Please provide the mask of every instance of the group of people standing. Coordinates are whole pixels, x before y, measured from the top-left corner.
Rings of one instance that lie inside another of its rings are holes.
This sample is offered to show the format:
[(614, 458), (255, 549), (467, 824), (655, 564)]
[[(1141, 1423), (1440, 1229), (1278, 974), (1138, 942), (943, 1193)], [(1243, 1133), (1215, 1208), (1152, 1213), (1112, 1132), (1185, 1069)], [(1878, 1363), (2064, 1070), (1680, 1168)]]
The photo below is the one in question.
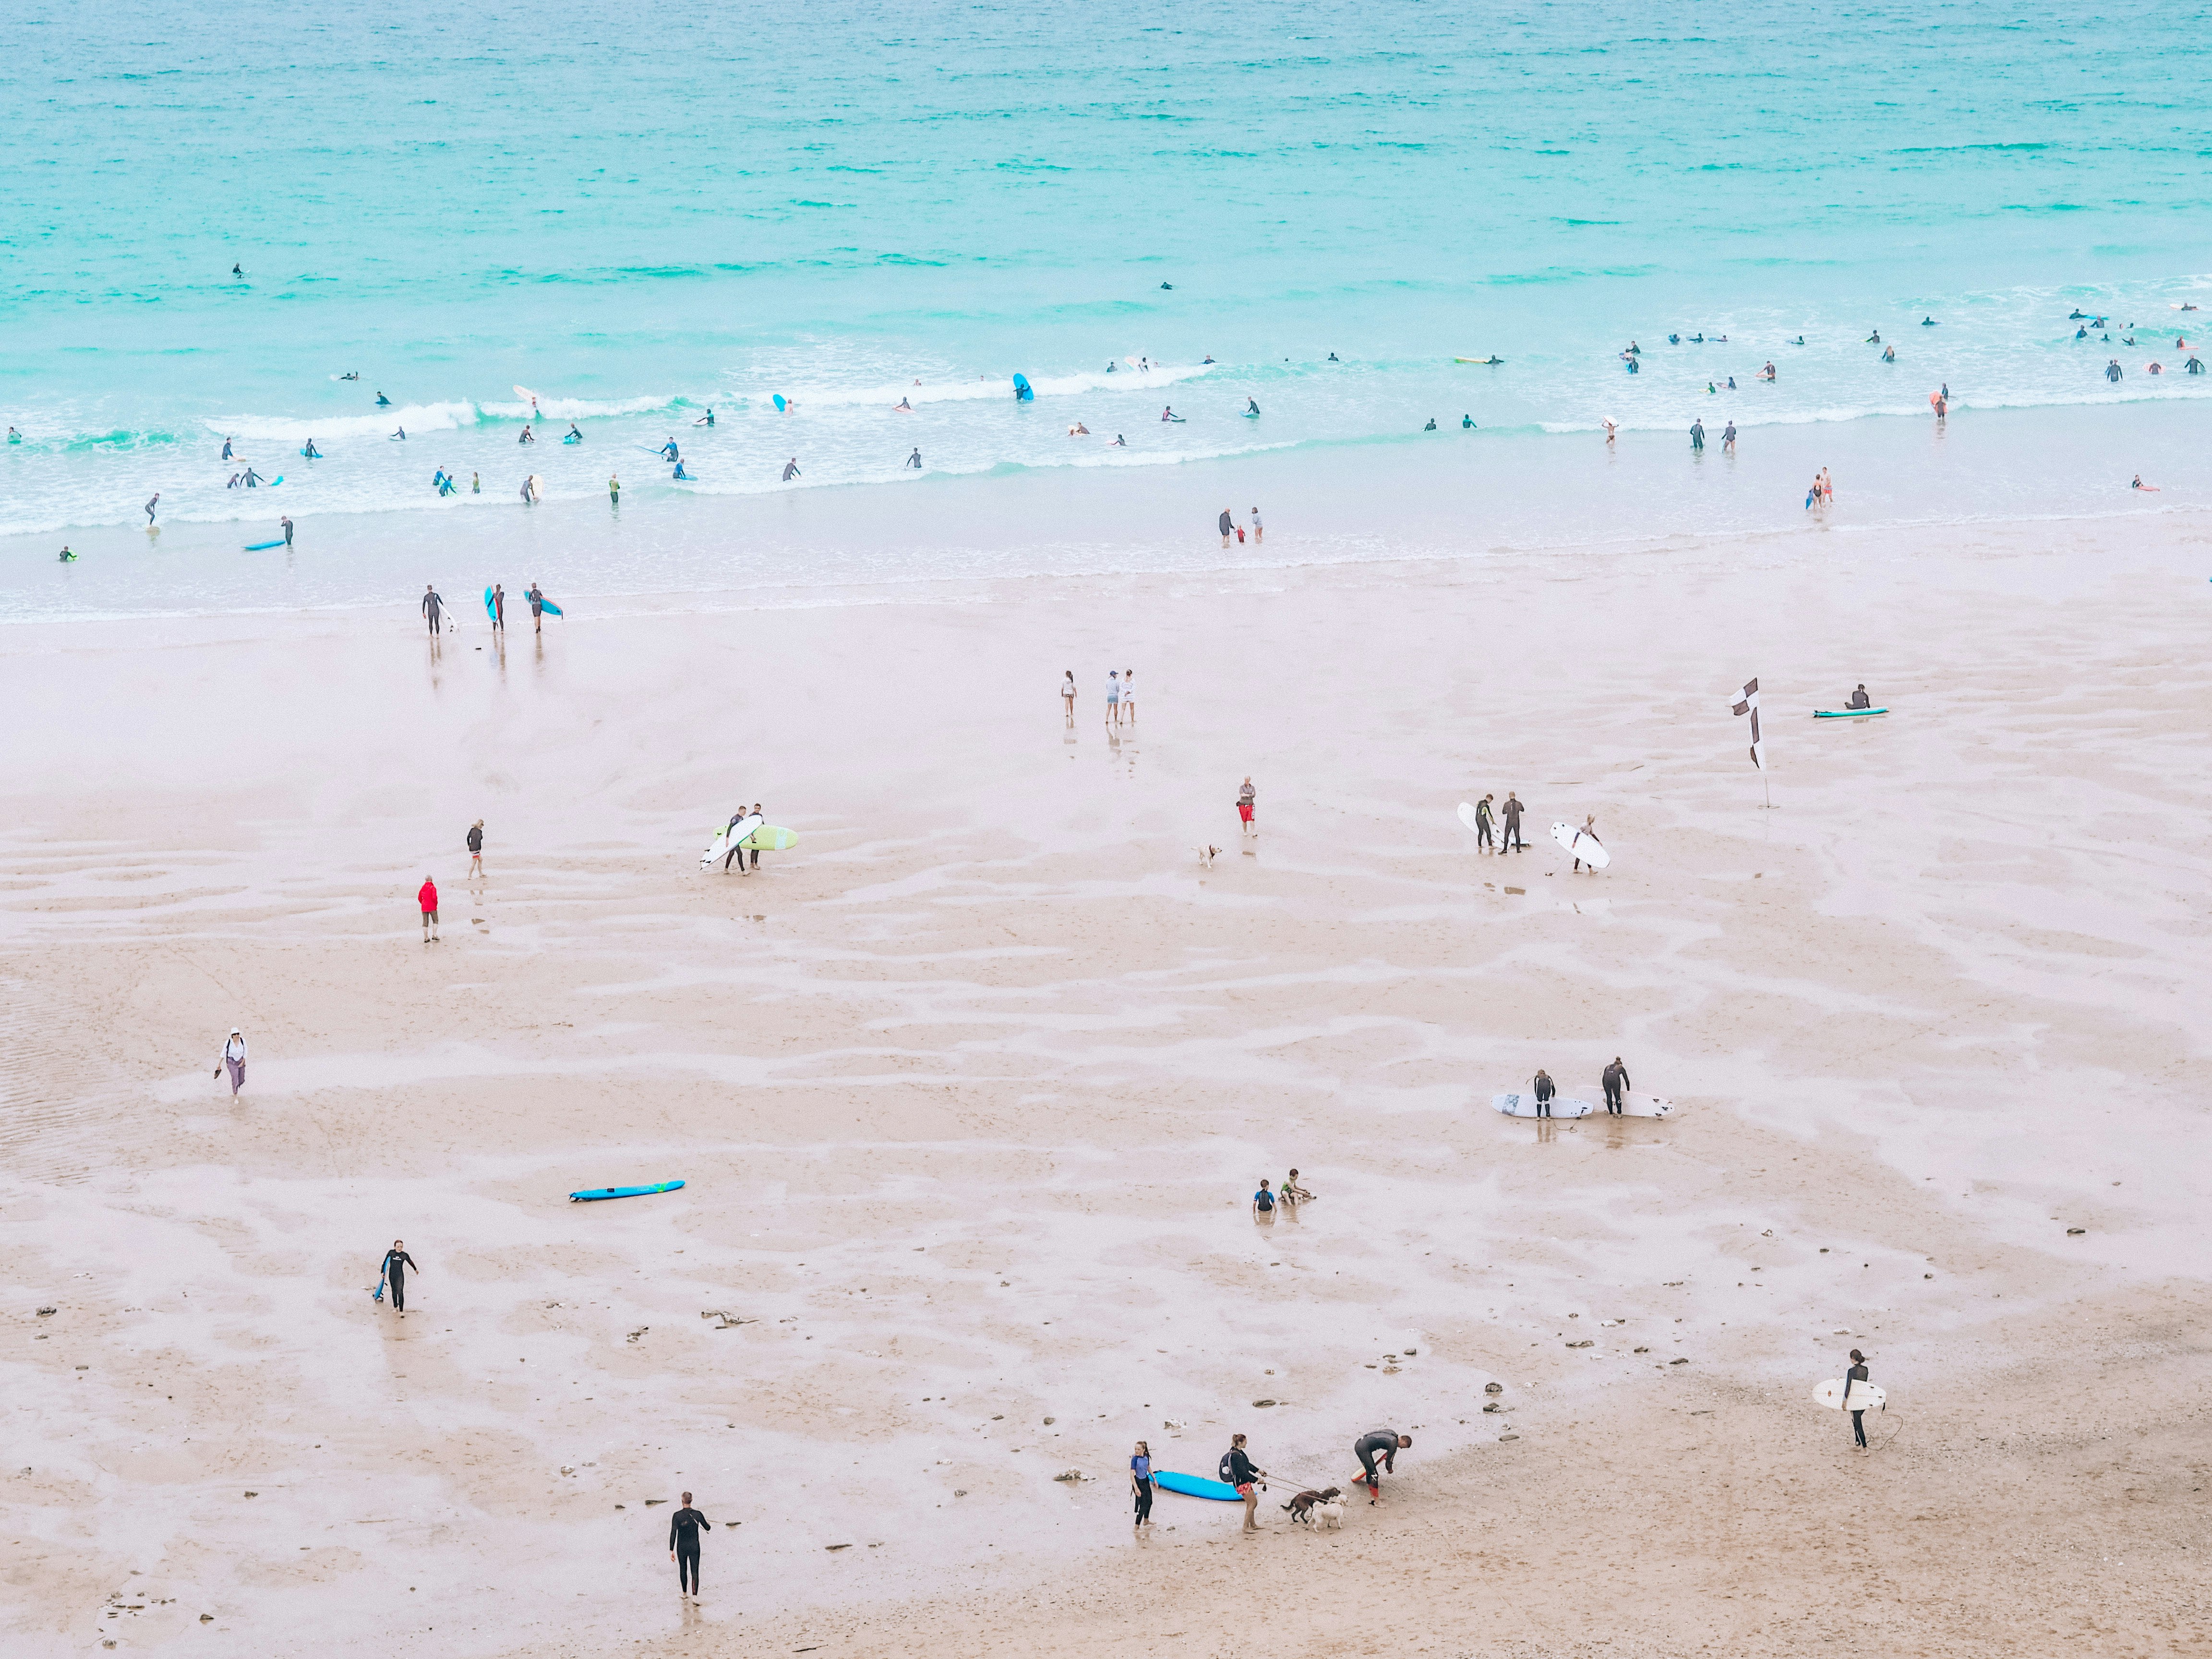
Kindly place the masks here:
[[(1104, 724), (1109, 726), (1119, 726), (1126, 719), (1130, 725), (1134, 723), (1136, 707), (1133, 668), (1109, 670), (1107, 688)], [(1066, 671), (1059, 692), (1063, 701), (1065, 725), (1072, 729), (1075, 723), (1075, 703), (1079, 692), (1073, 670)]]
[[(1243, 1532), (1255, 1534), (1258, 1493), (1265, 1488), (1269, 1473), (1255, 1463), (1249, 1451), (1246, 1434), (1232, 1433), (1230, 1448), (1218, 1459), (1217, 1475), (1221, 1483), (1234, 1488), (1244, 1508)], [(1372, 1430), (1356, 1440), (1352, 1449), (1361, 1464), (1363, 1474), (1350, 1478), (1352, 1486), (1366, 1486), (1370, 1504), (1380, 1504), (1380, 1463), (1382, 1471), (1395, 1474), (1395, 1453), (1412, 1447), (1411, 1437), (1389, 1428)], [(1139, 1529), (1149, 1525), (1158, 1480), (1147, 1440), (1138, 1440), (1128, 1466), (1134, 1507), (1134, 1526)], [(1308, 1492), (1285, 1509), (1302, 1508), (1322, 1493)]]
[(1474, 808), (1478, 853), (1486, 849), (1500, 854), (1510, 849), (1524, 852), (1528, 849), (1521, 833), (1521, 822), (1525, 808), (1510, 789), (1502, 807), (1494, 807), (1494, 795), (1486, 793)]

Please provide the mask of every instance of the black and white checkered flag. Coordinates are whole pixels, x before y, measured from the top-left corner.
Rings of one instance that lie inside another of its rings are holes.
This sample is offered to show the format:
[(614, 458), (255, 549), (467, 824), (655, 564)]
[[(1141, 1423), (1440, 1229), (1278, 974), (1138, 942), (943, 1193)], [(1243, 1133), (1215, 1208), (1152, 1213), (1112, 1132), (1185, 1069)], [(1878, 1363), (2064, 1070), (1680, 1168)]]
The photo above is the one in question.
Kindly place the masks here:
[(1732, 713), (1739, 717), (1748, 714), (1750, 721), (1751, 741), (1749, 752), (1755, 766), (1764, 770), (1763, 748), (1759, 711), (1759, 680), (1754, 677), (1743, 686), (1741, 700), (1733, 703)]

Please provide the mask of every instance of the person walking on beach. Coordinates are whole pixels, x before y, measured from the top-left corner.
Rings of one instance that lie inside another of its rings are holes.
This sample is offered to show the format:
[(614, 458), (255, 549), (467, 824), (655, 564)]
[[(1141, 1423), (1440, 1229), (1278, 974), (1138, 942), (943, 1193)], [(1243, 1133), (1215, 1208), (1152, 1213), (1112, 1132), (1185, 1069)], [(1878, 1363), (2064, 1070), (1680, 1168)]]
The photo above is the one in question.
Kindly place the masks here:
[(1705, 434), (1701, 419), (1696, 419), (1690, 428), (1690, 434), (1693, 452), (1701, 453), (1705, 447)]
[(418, 904), (422, 915), (425, 942), (436, 942), (438, 938), (439, 908), (438, 893), (432, 878), (428, 875), (418, 891)]
[(532, 617), (534, 632), (542, 635), (542, 617), (544, 597), (537, 583), (533, 580), (526, 595)]
[(1515, 793), (1510, 790), (1508, 797), (1502, 808), (1504, 835), (1498, 849), (1500, 854), (1510, 849), (1525, 852), (1526, 847), (1521, 834), (1521, 819), (1524, 809)]
[(1222, 540), (1222, 547), (1225, 550), (1229, 547), (1235, 527), (1232, 515), (1230, 510), (1224, 507), (1219, 514), (1218, 525)]
[(442, 600), (433, 585), (426, 584), (425, 593), (420, 604), (421, 611), (427, 619), (429, 635), (434, 638), (441, 632), (441, 623)]
[(1734, 423), (1731, 419), (1726, 425), (1723, 434), (1724, 453), (1733, 454), (1735, 449), (1737, 433)]
[(1552, 1117), (1551, 1103), (1556, 1094), (1556, 1085), (1545, 1070), (1538, 1067), (1532, 1083), (1532, 1090), (1536, 1103), (1536, 1115), (1540, 1118)]
[(1076, 683), (1072, 671), (1066, 671), (1060, 691), (1063, 700), (1066, 726), (1072, 729), (1074, 725), (1074, 708), (1077, 693)]
[(504, 599), (503, 586), (495, 583), (493, 587), (490, 605), (491, 623), (495, 632), (503, 632), (504, 622)]
[(219, 1079), (228, 1068), (234, 1097), (241, 1090), (245, 1078), (247, 1048), (240, 1028), (232, 1028), (222, 1050), (219, 1063), (213, 1075)]
[(1498, 850), (1493, 834), (1492, 795), (1486, 793), (1475, 807), (1478, 853), (1487, 848), (1494, 854)]
[(1138, 1440), (1129, 1466), (1134, 1506), (1134, 1527), (1140, 1528), (1151, 1523), (1151, 1514), (1155, 1492), (1148, 1442)]
[(1259, 1530), (1255, 1523), (1257, 1492), (1266, 1477), (1266, 1472), (1255, 1467), (1246, 1450), (1247, 1437), (1241, 1433), (1232, 1435), (1231, 1449), (1221, 1457), (1218, 1472), (1222, 1481), (1235, 1487), (1246, 1508), (1243, 1532), (1254, 1533)]
[(1121, 685), (1118, 672), (1109, 669), (1109, 683), (1106, 696), (1106, 714), (1105, 724), (1116, 726), (1120, 722)]
[(1262, 540), (1263, 529), (1260, 510), (1255, 505), (1251, 510), (1250, 525), (1250, 539), (1255, 546)]
[(1834, 491), (1829, 471), (1825, 465), (1819, 473), (1820, 490), (1823, 507), (1832, 507), (1834, 500)]
[(1251, 778), (1248, 775), (1243, 781), (1238, 795), (1237, 803), (1241, 822), (1241, 833), (1255, 836), (1257, 832), (1255, 819), (1256, 793)]
[(1611, 1115), (1621, 1115), (1624, 1092), (1632, 1087), (1620, 1057), (1617, 1056), (1603, 1070), (1601, 1079), (1607, 1113)]
[[(1578, 848), (1580, 841), (1586, 837), (1590, 842), (1602, 846), (1594, 830), (1594, 815), (1586, 815), (1585, 824), (1577, 832), (1572, 844)], [(1575, 856), (1573, 863), (1573, 872), (1580, 872), (1583, 866), (1583, 860), (1578, 856)], [(1597, 869), (1596, 864), (1593, 863), (1589, 866), (1594, 873)]]
[(1863, 1422), (1864, 1406), (1853, 1408), (1851, 1401), (1856, 1385), (1870, 1382), (1869, 1368), (1861, 1350), (1852, 1349), (1850, 1357), (1852, 1363), (1844, 1376), (1844, 1405), (1850, 1414), (1856, 1446), (1862, 1450), (1869, 1448)]
[(407, 1252), (402, 1240), (395, 1239), (382, 1261), (381, 1277), (391, 1291), (392, 1306), (397, 1316), (404, 1317), (404, 1274), (410, 1269), (419, 1271), (419, 1267)]
[(1123, 669), (1121, 676), (1122, 705), (1124, 714), (1130, 724), (1133, 725), (1135, 715), (1135, 702), (1133, 688), (1133, 668)]
[(282, 515), (279, 521), (283, 531), (285, 545), (289, 550), (294, 546), (295, 524), (289, 515)]
[(466, 833), (466, 843), (471, 857), (469, 874), (471, 878), (480, 878), (483, 873), (481, 860), (481, 851), (483, 842), (483, 820), (477, 820)]
[(1386, 1471), (1395, 1474), (1395, 1450), (1412, 1447), (1411, 1437), (1387, 1429), (1370, 1431), (1356, 1442), (1353, 1449), (1362, 1465), (1364, 1475), (1354, 1478), (1356, 1483), (1364, 1482), (1369, 1489), (1370, 1504), (1379, 1504), (1379, 1477), (1375, 1465), (1378, 1455)]
[(679, 1595), (696, 1602), (699, 1599), (700, 1531), (711, 1529), (711, 1522), (693, 1506), (693, 1494), (688, 1491), (682, 1494), (682, 1507), (672, 1516), (669, 1536), (670, 1558), (679, 1566)]

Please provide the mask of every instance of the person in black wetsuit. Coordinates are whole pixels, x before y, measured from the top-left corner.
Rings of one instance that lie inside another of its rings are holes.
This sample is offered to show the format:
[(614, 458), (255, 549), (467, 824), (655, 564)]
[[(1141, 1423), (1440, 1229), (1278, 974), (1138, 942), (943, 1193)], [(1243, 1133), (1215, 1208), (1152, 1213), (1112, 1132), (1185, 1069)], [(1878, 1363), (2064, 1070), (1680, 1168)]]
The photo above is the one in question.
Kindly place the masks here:
[(1547, 1118), (1552, 1117), (1551, 1103), (1557, 1092), (1555, 1083), (1541, 1067), (1534, 1074), (1531, 1088), (1537, 1105), (1537, 1117)]
[[(1844, 1379), (1845, 1405), (1849, 1407), (1854, 1385), (1869, 1382), (1869, 1369), (1861, 1351), (1850, 1350), (1851, 1366), (1846, 1371)], [(1869, 1448), (1863, 1424), (1863, 1408), (1849, 1410), (1856, 1446), (1863, 1449)]]
[(1385, 1470), (1395, 1474), (1395, 1454), (1397, 1449), (1411, 1448), (1411, 1437), (1389, 1430), (1376, 1430), (1369, 1432), (1356, 1442), (1353, 1449), (1362, 1465), (1364, 1474), (1355, 1480), (1364, 1480), (1369, 1488), (1370, 1504), (1379, 1504), (1379, 1480), (1376, 1468), (1376, 1459), (1380, 1456)]
[(381, 1273), (390, 1289), (394, 1312), (404, 1317), (404, 1274), (409, 1268), (420, 1269), (404, 1249), (403, 1241), (396, 1239), (382, 1262)]
[(1508, 797), (1501, 810), (1501, 818), (1504, 832), (1497, 850), (1501, 854), (1510, 848), (1525, 853), (1526, 846), (1521, 836), (1521, 818), (1524, 809), (1514, 792), (1509, 791)]
[(1847, 708), (1853, 709), (1869, 708), (1872, 707), (1871, 701), (1864, 685), (1861, 684), (1856, 689), (1847, 704)]
[(711, 1530), (711, 1523), (692, 1506), (693, 1494), (688, 1492), (682, 1493), (682, 1507), (672, 1516), (669, 1541), (672, 1559), (678, 1565), (680, 1591), (696, 1602), (698, 1599), (701, 1530)]
[(1601, 1079), (1608, 1115), (1621, 1115), (1623, 1093), (1632, 1087), (1620, 1057), (1617, 1056), (1603, 1070)]
[(428, 622), (429, 634), (434, 638), (440, 634), (442, 599), (432, 585), (426, 585), (425, 593), (420, 603), (420, 607)]

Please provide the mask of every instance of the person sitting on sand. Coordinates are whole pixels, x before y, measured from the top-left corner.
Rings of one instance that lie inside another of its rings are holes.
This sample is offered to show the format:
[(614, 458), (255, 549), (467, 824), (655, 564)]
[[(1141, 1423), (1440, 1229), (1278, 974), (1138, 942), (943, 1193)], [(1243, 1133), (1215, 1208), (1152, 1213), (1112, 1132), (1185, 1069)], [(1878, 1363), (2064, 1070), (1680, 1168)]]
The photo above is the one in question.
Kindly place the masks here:
[(1873, 706), (1865, 685), (1862, 682), (1853, 692), (1846, 705), (1849, 709), (1867, 709)]
[(1293, 1205), (1311, 1200), (1315, 1194), (1302, 1187), (1299, 1181), (1300, 1171), (1293, 1166), (1289, 1171), (1279, 1189), (1279, 1197), (1282, 1202)]

